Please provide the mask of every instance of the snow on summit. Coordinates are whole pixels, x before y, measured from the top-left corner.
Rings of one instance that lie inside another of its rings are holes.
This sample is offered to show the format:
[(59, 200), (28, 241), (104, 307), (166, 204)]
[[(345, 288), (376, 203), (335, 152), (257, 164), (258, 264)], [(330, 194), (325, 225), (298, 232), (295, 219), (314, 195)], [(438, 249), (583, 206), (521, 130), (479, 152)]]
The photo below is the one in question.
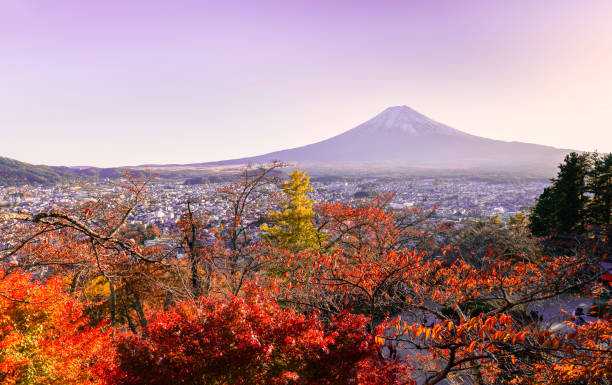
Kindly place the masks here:
[(407, 106), (394, 106), (386, 109), (375, 117), (356, 127), (353, 130), (370, 133), (384, 131), (392, 131), (401, 132), (412, 135), (429, 135), (433, 134), (450, 135), (466, 135), (465, 133), (435, 121)]

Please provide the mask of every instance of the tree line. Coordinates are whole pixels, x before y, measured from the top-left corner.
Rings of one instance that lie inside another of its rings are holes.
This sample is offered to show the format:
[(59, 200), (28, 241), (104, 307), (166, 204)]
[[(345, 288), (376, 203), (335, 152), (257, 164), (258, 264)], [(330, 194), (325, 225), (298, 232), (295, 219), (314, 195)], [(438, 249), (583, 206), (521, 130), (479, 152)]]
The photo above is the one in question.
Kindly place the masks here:
[(564, 162), (559, 165), (559, 171), (556, 177), (551, 179), (552, 185), (546, 188), (537, 201), (530, 218), (530, 230), (537, 235), (583, 233), (588, 226), (606, 227), (612, 225), (612, 154), (584, 153), (580, 154), (573, 152), (566, 156)]

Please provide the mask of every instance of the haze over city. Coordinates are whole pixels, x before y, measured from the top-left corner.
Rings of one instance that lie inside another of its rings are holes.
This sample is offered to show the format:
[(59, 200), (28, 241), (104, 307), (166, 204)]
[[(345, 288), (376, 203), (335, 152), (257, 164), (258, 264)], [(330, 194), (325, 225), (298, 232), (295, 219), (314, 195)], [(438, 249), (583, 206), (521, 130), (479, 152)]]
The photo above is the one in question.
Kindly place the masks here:
[(0, 124), (4, 156), (35, 164), (61, 165), (120, 166), (154, 163), (193, 163), (251, 156), (308, 144), (330, 138), (364, 122), (389, 106), (407, 105), (433, 119), (470, 134), (509, 141), (517, 141), (581, 150), (612, 151), (612, 98), (608, 97), (612, 84), (612, 3), (608, 1), (393, 1), (225, 2), (192, 1), (172, 2), (150, 1), (60, 2), (0, 0)]

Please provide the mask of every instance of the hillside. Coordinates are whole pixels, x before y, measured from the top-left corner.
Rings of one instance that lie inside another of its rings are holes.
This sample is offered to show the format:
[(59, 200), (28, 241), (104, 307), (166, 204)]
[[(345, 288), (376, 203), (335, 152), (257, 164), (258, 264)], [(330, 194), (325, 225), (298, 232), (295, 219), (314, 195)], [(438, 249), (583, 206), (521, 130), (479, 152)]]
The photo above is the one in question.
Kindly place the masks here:
[(39, 165), (35, 165), (4, 157), (0, 157), (0, 185), (16, 185), (31, 184), (50, 185), (84, 179), (115, 178), (121, 177), (124, 173), (124, 169), (118, 168), (97, 168), (93, 167), (85, 168), (74, 168), (54, 166)]
[(47, 185), (60, 183), (76, 176), (68, 170), (56, 170), (49, 166), (37, 165), (33, 165), (8, 158), (0, 157), (0, 185), (42, 184)]

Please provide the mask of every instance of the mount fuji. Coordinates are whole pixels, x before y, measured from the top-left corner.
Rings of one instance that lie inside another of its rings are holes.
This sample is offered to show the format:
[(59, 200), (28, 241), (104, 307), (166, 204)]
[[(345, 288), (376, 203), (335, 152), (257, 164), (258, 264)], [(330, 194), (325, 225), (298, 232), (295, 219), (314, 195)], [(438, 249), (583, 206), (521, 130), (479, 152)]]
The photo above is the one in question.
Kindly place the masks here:
[(299, 166), (334, 168), (354, 167), (362, 169), (371, 167), (378, 168), (432, 167), (437, 168), (476, 168), (514, 170), (549, 170), (555, 167), (570, 150), (560, 149), (548, 146), (526, 143), (495, 140), (469, 134), (433, 120), (407, 106), (394, 106), (386, 109), (371, 119), (345, 132), (331, 138), (313, 144), (252, 157), (196, 164), (200, 166), (227, 165), (268, 162), (275, 160), (295, 163)]
[(418, 175), (446, 174), (455, 176), (461, 169), (471, 175), (470, 170), (477, 173), (508, 172), (547, 178), (570, 150), (534, 144), (495, 140), (469, 134), (435, 121), (406, 106), (396, 106), (388, 108), (376, 116), (352, 129), (326, 140), (296, 148), (273, 152), (258, 156), (214, 162), (187, 164), (145, 165), (113, 168), (79, 167), (58, 167), (28, 164), (11, 159), (0, 157), (0, 184), (22, 184), (26, 183), (51, 184), (67, 180), (89, 178), (116, 178), (122, 176), (126, 168), (142, 172), (152, 171), (162, 177), (211, 177), (221, 175), (233, 175), (239, 172), (245, 164), (257, 164), (268, 163), (274, 160), (290, 163), (311, 173), (324, 175), (365, 173), (382, 174), (397, 172)]

